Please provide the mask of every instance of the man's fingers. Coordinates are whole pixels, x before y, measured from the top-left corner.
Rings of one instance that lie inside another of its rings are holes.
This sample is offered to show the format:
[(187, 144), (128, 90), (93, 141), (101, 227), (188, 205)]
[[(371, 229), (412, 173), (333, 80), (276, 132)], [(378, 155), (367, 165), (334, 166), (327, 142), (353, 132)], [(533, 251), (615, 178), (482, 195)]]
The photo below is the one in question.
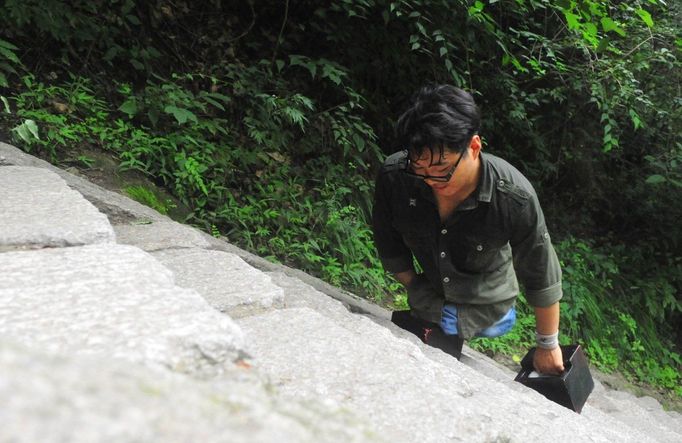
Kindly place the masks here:
[(559, 375), (564, 371), (563, 359), (561, 349), (557, 348), (550, 350), (539, 348), (535, 351), (534, 362), (534, 366), (538, 372), (546, 374)]

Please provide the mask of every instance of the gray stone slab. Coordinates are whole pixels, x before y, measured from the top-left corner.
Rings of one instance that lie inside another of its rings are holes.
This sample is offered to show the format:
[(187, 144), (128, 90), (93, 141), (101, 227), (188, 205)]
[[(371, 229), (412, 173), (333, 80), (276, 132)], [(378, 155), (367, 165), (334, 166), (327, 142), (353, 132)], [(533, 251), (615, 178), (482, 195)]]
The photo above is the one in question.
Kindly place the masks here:
[(3, 338), (0, 342), (0, 396), (2, 403), (0, 410), (0, 441), (19, 443), (173, 442), (227, 442), (234, 443), (273, 442), (332, 442), (336, 443), (386, 441), (373, 434), (365, 420), (342, 409), (332, 407), (320, 401), (303, 403), (279, 398), (276, 392), (248, 369), (234, 369), (217, 379), (199, 380), (162, 370), (133, 365), (126, 362), (79, 355), (45, 355), (8, 342)]
[(108, 216), (111, 223), (121, 223), (139, 220), (146, 220), (151, 221), (168, 219), (154, 210), (122, 195), (104, 189), (80, 177), (58, 168), (43, 160), (30, 155), (11, 145), (0, 142), (0, 166), (10, 165), (35, 167), (49, 170), (56, 173), (66, 181), (68, 185), (79, 192), (102, 212)]
[(205, 238), (200, 231), (192, 227), (175, 222), (169, 219), (166, 221), (158, 221), (149, 223), (116, 225), (114, 227), (118, 243), (125, 244), (136, 246), (148, 252), (166, 249), (179, 248), (209, 248), (210, 244)]
[(509, 441), (528, 442), (583, 441), (587, 442), (628, 441), (654, 441), (645, 435), (593, 422), (547, 400), (533, 391), (516, 392), (497, 382), (482, 376), (454, 359), (449, 366), (432, 361), (410, 342), (396, 338), (386, 329), (361, 316), (350, 322), (338, 324), (307, 308), (297, 308), (277, 311), (238, 320), (248, 338), (248, 348), (254, 357), (254, 364), (272, 377), (278, 389), (294, 398), (316, 398), (323, 397), (357, 411), (363, 411), (379, 433), (394, 441), (415, 442), (465, 441), (470, 442)]
[(203, 296), (210, 305), (222, 312), (228, 313), (231, 317), (235, 318), (262, 312), (270, 308), (282, 306), (284, 294), (282, 288), (272, 283), (271, 278), (267, 275), (249, 265), (236, 255), (220, 251), (215, 251), (193, 248), (186, 249), (173, 249), (154, 252), (154, 256), (174, 273), (176, 283), (180, 286), (193, 289)]
[(589, 409), (584, 412), (587, 417), (592, 417), (595, 409), (603, 412), (629, 426), (635, 428), (661, 442), (682, 442), (682, 427), (681, 422), (665, 412), (657, 401), (650, 397), (638, 398), (631, 394), (623, 391), (615, 391), (604, 390), (593, 394), (588, 400), (588, 405), (594, 409)]
[(0, 250), (23, 249), (105, 243), (115, 241), (114, 232), (106, 217), (78, 193), (67, 186), (66, 182), (53, 172), (40, 168), (4, 166), (0, 168), (0, 246)]
[(307, 283), (299, 279), (278, 271), (279, 272), (268, 272), (267, 275), (271, 278), (273, 283), (282, 288), (284, 295), (283, 305), (288, 308), (296, 308), (307, 307), (312, 309), (330, 319), (335, 320), (338, 324), (352, 319), (352, 315), (345, 304), (317, 290)]
[(4, 270), (0, 292), (0, 336), (41, 349), (54, 351), (104, 355), (150, 365), (160, 365), (177, 371), (199, 374), (214, 374), (232, 366), (234, 361), (242, 357), (243, 338), (240, 328), (227, 316), (216, 311), (195, 291), (177, 287), (172, 282), (172, 274), (148, 254), (133, 247), (111, 244), (32, 251), (0, 253), (0, 269)]

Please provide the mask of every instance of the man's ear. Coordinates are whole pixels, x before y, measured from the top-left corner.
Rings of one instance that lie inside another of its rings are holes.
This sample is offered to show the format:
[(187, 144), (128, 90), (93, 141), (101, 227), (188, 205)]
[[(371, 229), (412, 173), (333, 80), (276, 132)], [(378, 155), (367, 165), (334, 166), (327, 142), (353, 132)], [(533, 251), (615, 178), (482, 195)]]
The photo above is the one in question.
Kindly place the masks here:
[(469, 148), (472, 150), (472, 158), (475, 159), (478, 157), (482, 148), (482, 142), (480, 136), (477, 134), (472, 137)]

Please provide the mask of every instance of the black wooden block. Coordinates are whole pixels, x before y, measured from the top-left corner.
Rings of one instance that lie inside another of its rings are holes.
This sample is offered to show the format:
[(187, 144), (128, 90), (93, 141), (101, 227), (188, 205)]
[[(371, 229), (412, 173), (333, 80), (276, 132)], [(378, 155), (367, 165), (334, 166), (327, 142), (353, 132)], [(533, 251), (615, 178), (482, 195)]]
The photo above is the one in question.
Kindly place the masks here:
[(561, 346), (564, 362), (564, 371), (560, 376), (545, 375), (533, 376), (532, 374), (535, 370), (533, 366), (533, 358), (536, 348), (532, 348), (523, 359), (521, 363), (522, 367), (514, 380), (535, 390), (549, 399), (580, 414), (584, 404), (595, 386), (589, 368), (587, 359), (580, 345)]

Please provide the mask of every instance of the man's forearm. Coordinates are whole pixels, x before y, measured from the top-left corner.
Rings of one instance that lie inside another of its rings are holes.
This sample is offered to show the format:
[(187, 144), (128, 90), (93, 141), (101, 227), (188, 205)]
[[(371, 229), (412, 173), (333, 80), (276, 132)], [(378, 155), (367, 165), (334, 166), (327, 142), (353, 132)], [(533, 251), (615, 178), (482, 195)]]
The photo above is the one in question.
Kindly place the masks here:
[(536, 330), (539, 334), (548, 335), (556, 333), (559, 329), (560, 313), (560, 307), (559, 302), (557, 302), (547, 307), (535, 307), (536, 325)]
[(534, 365), (537, 370), (542, 373), (559, 375), (564, 369), (562, 351), (558, 345), (558, 341), (557, 337), (552, 335), (558, 334), (559, 327), (560, 313), (559, 301), (547, 307), (535, 307), (536, 323), (536, 330), (539, 335), (537, 340), (544, 340), (547, 346), (542, 346), (540, 341), (534, 355)]

